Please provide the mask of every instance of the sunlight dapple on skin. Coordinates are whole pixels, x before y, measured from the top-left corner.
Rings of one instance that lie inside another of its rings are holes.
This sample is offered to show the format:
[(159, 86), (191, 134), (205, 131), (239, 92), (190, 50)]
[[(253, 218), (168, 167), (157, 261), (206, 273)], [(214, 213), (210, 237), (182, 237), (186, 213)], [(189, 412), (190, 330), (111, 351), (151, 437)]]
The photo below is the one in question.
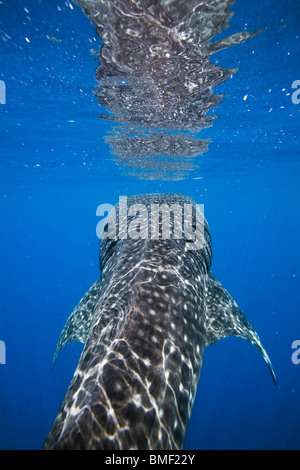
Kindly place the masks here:
[[(77, 305), (62, 331), (55, 353), (55, 359), (61, 349), (71, 341), (83, 341), (85, 345), (72, 381), (44, 447), (48, 449), (181, 449), (195, 396), (202, 363), (204, 348), (222, 338), (233, 335), (247, 339), (258, 348), (269, 366), (274, 380), (275, 376), (271, 363), (256, 333), (233, 299), (211, 272), (211, 240), (206, 220), (202, 217), (193, 219), (193, 227), (203, 235), (191, 250), (191, 232), (187, 237), (175, 238), (174, 234), (179, 233), (178, 226), (183, 227), (182, 213), (170, 214), (170, 238), (164, 239), (118, 237), (120, 218), (116, 217), (117, 229), (113, 238), (107, 236), (101, 240), (100, 259), (101, 276)], [(141, 233), (151, 222), (151, 210), (154, 205), (182, 208), (192, 204), (194, 216), (199, 209), (190, 198), (179, 194), (150, 194), (128, 197), (128, 207), (135, 204), (146, 208), (138, 218)], [(133, 214), (128, 220), (128, 226), (134, 222)], [(119, 214), (117, 203), (114, 213)]]

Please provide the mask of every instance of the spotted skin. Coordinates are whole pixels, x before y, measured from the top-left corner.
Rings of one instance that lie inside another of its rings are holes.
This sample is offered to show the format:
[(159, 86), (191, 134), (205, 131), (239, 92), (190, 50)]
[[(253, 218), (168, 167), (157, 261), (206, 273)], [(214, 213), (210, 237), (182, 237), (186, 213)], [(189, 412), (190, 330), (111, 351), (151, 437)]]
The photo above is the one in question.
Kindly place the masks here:
[[(167, 240), (135, 239), (107, 239), (101, 242), (100, 259), (101, 277), (81, 301), (69, 319), (58, 343), (55, 357), (65, 344), (75, 339), (86, 342), (72, 381), (44, 446), (47, 449), (177, 449), (182, 447), (198, 383), (205, 347), (223, 337), (234, 334), (250, 340), (263, 354), (275, 379), (271, 363), (256, 334), (232, 298), (210, 272), (211, 260), (211, 241), (207, 224), (203, 217), (203, 239), (197, 250), (187, 249), (187, 240), (171, 238)], [(152, 194), (128, 198), (128, 204), (139, 203), (146, 205), (149, 218), (151, 204), (194, 204), (190, 198), (177, 194)], [(93, 302), (94, 306), (88, 318), (86, 304)], [(173, 230), (180, 219), (174, 215)], [(146, 216), (143, 223), (149, 223)]]

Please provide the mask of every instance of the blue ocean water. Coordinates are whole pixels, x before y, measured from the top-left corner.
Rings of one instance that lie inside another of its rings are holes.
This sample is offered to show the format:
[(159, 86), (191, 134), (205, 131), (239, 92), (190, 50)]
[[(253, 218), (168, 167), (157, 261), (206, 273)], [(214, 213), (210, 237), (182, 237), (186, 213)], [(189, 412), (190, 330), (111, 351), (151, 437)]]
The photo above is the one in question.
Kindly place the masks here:
[(264, 32), (245, 43), (218, 53), (213, 59), (224, 67), (240, 69), (232, 78), (217, 88), (228, 96), (218, 108), (219, 118), (212, 127), (201, 132), (201, 137), (211, 139), (208, 152), (197, 159), (197, 168), (180, 181), (144, 181), (124, 174), (122, 166), (113, 161), (103, 138), (110, 124), (98, 119), (99, 107), (93, 92), (96, 81), (94, 74), (99, 60), (90, 50), (99, 48), (100, 42), (94, 28), (78, 7), (68, 1), (26, 0), (0, 0), (0, 78), (5, 84), (6, 104), (0, 104), (1, 135), (0, 182), (1, 243), (0, 248), (0, 339), (6, 345), (6, 364), (0, 364), (0, 449), (40, 449), (47, 436), (76, 367), (83, 345), (73, 343), (64, 349), (51, 372), (51, 362), (57, 339), (67, 318), (78, 301), (99, 276), (96, 208), (103, 203), (117, 203), (119, 196), (153, 192), (180, 192), (203, 204), (213, 243), (213, 273), (229, 291), (256, 329), (273, 363), (279, 387), (275, 389), (266, 365), (255, 348), (239, 338), (227, 338), (206, 349), (196, 398), (185, 443), (185, 449), (299, 449), (300, 389), (300, 366), (292, 363), (292, 342), (300, 339), (299, 246), (300, 104), (294, 104), (292, 83), (300, 78), (299, 64), (300, 46), (300, 0), (237, 0), (227, 35), (246, 28), (248, 32), (265, 27)]

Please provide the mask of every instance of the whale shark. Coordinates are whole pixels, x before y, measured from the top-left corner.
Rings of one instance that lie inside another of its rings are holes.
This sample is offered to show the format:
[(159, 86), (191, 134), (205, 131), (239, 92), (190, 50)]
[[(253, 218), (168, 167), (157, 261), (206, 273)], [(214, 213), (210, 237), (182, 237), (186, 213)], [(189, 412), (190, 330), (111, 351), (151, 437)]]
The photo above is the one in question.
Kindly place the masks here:
[(125, 207), (121, 199), (103, 222), (99, 259), (101, 275), (77, 305), (68, 319), (57, 343), (54, 360), (65, 345), (76, 340), (85, 343), (76, 370), (60, 409), (44, 445), (44, 449), (74, 449), (165, 450), (182, 448), (198, 384), (205, 348), (223, 338), (230, 336), (238, 336), (251, 342), (261, 353), (268, 366), (275, 384), (276, 378), (271, 362), (256, 332), (231, 296), (211, 272), (212, 248), (208, 224), (198, 205), (189, 197), (178, 194), (149, 194), (127, 197)]

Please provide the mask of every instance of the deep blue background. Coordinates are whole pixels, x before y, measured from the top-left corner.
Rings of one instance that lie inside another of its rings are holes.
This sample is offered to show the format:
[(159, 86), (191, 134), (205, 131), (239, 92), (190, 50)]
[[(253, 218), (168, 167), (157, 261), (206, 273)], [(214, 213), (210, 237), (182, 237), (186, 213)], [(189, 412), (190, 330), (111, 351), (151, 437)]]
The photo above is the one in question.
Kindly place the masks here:
[[(291, 83), (300, 78), (300, 0), (237, 0), (230, 29), (225, 33), (266, 28), (264, 32), (246, 43), (216, 55), (211, 59), (228, 68), (239, 68), (238, 74), (217, 89), (229, 96), (216, 111), (221, 117), (200, 136), (212, 138), (208, 153), (198, 158), (199, 167), (184, 180), (176, 182), (141, 181), (122, 175), (123, 168), (110, 160), (109, 151), (102, 138), (110, 125), (97, 119), (99, 108), (92, 92), (97, 59), (89, 50), (98, 48), (100, 43), (91, 24), (78, 7), (61, 0), (1, 0), (0, 5), (0, 79), (6, 81), (7, 105), (0, 105), (0, 215), (0, 339), (6, 342), (7, 364), (0, 367), (0, 449), (37, 449), (41, 447), (55, 417), (76, 366), (82, 346), (78, 344), (68, 346), (61, 354), (52, 373), (50, 367), (57, 339), (66, 319), (79, 299), (99, 276), (96, 208), (101, 203), (116, 203), (119, 196), (150, 192), (182, 192), (204, 205), (213, 241), (213, 272), (231, 293), (256, 329), (273, 362), (280, 389), (274, 387), (266, 365), (255, 348), (239, 338), (224, 339), (206, 350), (196, 399), (185, 444), (185, 449), (300, 449), (300, 367), (291, 363), (292, 341), (300, 338), (299, 245), (300, 106), (291, 102)], [(61, 41), (49, 40), (47, 35)]]

